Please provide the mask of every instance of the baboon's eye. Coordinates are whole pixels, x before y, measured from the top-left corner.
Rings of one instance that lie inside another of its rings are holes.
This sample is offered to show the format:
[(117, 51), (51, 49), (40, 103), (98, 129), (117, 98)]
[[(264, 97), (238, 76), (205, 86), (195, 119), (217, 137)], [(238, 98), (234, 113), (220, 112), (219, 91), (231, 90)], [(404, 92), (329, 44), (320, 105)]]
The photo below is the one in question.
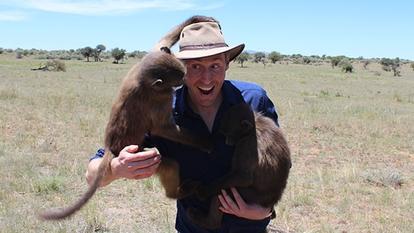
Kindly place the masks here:
[(171, 54), (171, 52), (170, 48), (166, 47), (161, 47), (160, 50), (166, 53)]

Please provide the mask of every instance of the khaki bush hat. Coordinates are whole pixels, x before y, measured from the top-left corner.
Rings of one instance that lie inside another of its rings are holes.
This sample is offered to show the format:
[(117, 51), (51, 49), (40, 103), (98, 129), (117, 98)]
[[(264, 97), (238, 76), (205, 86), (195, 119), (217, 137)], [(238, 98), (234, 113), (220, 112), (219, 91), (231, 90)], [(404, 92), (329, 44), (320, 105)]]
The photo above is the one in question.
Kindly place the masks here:
[(226, 44), (219, 24), (214, 22), (201, 22), (199, 23), (195, 23), (187, 26), (182, 30), (179, 41), (179, 52), (175, 53), (175, 56), (180, 59), (192, 59), (206, 57), (222, 53), (227, 53), (230, 62), (239, 55), (243, 50), (246, 45), (242, 44), (236, 46), (230, 47)]

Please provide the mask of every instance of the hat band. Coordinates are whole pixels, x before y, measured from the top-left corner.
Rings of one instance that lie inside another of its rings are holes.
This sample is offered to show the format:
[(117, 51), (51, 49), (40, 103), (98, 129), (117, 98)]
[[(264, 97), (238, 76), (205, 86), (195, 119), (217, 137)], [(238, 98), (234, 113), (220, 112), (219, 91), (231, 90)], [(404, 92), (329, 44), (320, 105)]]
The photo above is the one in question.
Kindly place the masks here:
[(180, 46), (180, 51), (191, 50), (203, 50), (217, 48), (223, 47), (227, 47), (229, 46), (225, 43), (213, 43), (215, 44), (210, 44), (192, 45)]

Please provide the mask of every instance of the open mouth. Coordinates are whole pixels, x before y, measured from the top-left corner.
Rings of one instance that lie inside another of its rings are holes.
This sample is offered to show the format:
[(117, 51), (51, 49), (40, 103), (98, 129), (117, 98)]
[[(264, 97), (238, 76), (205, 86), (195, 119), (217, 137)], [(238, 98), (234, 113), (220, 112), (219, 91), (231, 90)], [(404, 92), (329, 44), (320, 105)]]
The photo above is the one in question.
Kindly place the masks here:
[(209, 88), (206, 88), (198, 87), (199, 91), (204, 95), (208, 95), (212, 93), (214, 89), (214, 86), (213, 86)]

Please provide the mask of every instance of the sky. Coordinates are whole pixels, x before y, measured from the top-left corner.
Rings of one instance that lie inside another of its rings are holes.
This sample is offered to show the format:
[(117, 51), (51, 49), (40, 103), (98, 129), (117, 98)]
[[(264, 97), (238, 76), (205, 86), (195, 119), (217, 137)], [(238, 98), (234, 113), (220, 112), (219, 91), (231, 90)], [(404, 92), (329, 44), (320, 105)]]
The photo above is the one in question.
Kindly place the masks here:
[(267, 52), (276, 51), (283, 54), (324, 55), (331, 56), (344, 55), (350, 57), (379, 58), (386, 57), (414, 60), (414, 1), (408, 0), (379, 1), (375, 0), (349, 0), (345, 1), (299, 0), (284, 1), (274, 0), (265, 1), (221, 0), (204, 1), (198, 0), (0, 0), (0, 48), (12, 48), (56, 50), (63, 49), (75, 49), (102, 44), (109, 50), (117, 47), (132, 51), (136, 50), (147, 51), (170, 29), (187, 18), (195, 14), (215, 17), (221, 24), (226, 41), (230, 45), (246, 43), (246, 50)]

